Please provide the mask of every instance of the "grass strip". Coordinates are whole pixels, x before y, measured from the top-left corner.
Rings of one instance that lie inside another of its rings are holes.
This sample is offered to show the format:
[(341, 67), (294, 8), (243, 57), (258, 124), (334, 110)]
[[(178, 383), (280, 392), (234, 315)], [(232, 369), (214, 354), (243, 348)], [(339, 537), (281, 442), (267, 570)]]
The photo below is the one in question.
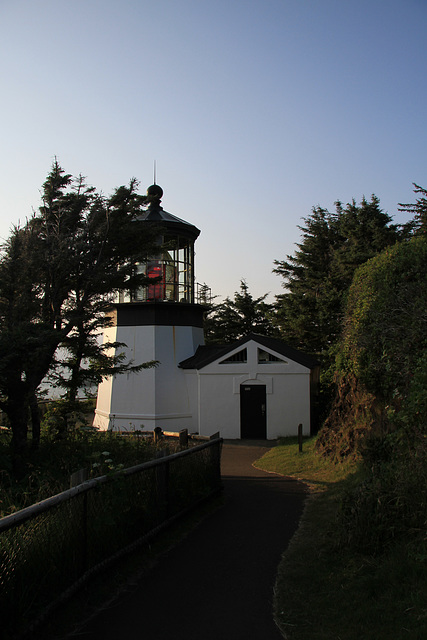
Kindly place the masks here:
[(284, 636), (290, 640), (377, 640), (392, 638), (396, 640), (421, 640), (427, 638), (427, 581), (424, 562), (401, 543), (376, 556), (368, 556), (342, 547), (339, 540), (340, 524), (339, 518), (341, 501), (346, 492), (362, 479), (364, 473), (356, 464), (336, 465), (315, 453), (315, 438), (304, 441), (303, 453), (299, 453), (297, 439), (285, 439), (255, 463), (257, 467), (297, 478), (307, 483), (311, 490), (299, 528), (285, 553), (278, 568), (274, 607), (276, 621)]

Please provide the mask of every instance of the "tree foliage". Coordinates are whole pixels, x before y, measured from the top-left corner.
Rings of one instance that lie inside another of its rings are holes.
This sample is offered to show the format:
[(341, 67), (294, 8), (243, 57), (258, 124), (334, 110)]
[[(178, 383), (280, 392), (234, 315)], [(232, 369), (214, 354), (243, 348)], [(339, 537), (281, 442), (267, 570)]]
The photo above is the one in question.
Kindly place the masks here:
[(416, 235), (384, 251), (357, 270), (349, 293), (344, 330), (337, 361), (337, 396), (330, 415), (317, 441), (318, 450), (341, 460), (350, 456), (361, 457), (364, 464), (364, 480), (347, 494), (342, 505), (339, 527), (343, 544), (365, 554), (383, 554), (385, 550), (399, 546), (399, 558), (403, 547), (411, 560), (422, 563), (427, 557), (425, 530), (427, 511), (426, 486), (427, 474), (427, 243), (424, 234)]
[(223, 344), (231, 343), (252, 332), (259, 333), (266, 336), (271, 336), (277, 334), (272, 321), (272, 314), (273, 306), (265, 302), (268, 293), (255, 299), (250, 293), (248, 285), (245, 280), (241, 280), (240, 291), (235, 292), (234, 299), (226, 298), (221, 304), (213, 305), (205, 321), (205, 339), (208, 344), (218, 343)]
[(379, 208), (379, 200), (373, 195), (368, 202), (364, 197), (358, 206), (354, 200), (344, 207), (340, 202), (336, 202), (336, 210), (332, 213), (320, 207), (314, 207), (311, 216), (304, 219), (305, 226), (299, 227), (302, 232), (302, 239), (295, 254), (282, 261), (276, 260), (274, 272), (283, 277), (285, 293), (277, 297), (277, 316), (280, 329), (285, 338), (296, 346), (327, 360), (332, 346), (336, 343), (341, 331), (345, 296), (356, 268), (397, 240), (399, 235), (396, 226), (391, 225), (391, 218)]
[(403, 212), (408, 213), (413, 217), (406, 227), (409, 232), (415, 235), (427, 234), (427, 190), (413, 182), (414, 193), (421, 194), (414, 204), (399, 204), (399, 210)]
[[(319, 446), (325, 450), (334, 450), (341, 455), (352, 453), (373, 433), (384, 433), (391, 427), (390, 416), (400, 413), (404, 407), (414, 415), (415, 410), (414, 403), (425, 403), (425, 398), (420, 395), (420, 380), (424, 379), (427, 349), (427, 244), (424, 237), (415, 237), (387, 249), (364, 264), (356, 272), (349, 293), (346, 309), (343, 334), (339, 345), (336, 369), (338, 392), (331, 412), (319, 441)], [(417, 388), (417, 400), (412, 396)]]
[(275, 261), (275, 272), (283, 278), (283, 285), (287, 292), (277, 297), (277, 321), (281, 331), (287, 340), (296, 346), (314, 354), (322, 354), (339, 331), (339, 323), (336, 311), (337, 293), (333, 279), (333, 269), (332, 264), (334, 253), (338, 245), (338, 238), (335, 215), (319, 207), (314, 207), (311, 216), (304, 219), (305, 225), (298, 228), (302, 231), (302, 240), (293, 256), (288, 255), (286, 261)]
[(86, 357), (93, 363), (92, 380), (108, 374), (124, 363), (107, 358), (108, 345), (98, 345), (94, 337), (102, 325), (111, 294), (119, 290), (143, 284), (144, 277), (134, 273), (134, 261), (143, 261), (154, 248), (154, 233), (138, 220), (145, 199), (137, 193), (137, 182), (134, 178), (127, 186), (118, 187), (108, 199), (86, 185), (81, 176), (76, 179), (65, 173), (56, 159), (42, 189), (42, 205), (22, 228), (15, 227), (3, 249), (0, 261), (0, 407), (8, 415), (13, 431), (13, 442), (16, 453), (26, 449), (28, 410), (33, 407), (33, 430), (37, 421), (35, 395), (42, 381), (57, 363), (58, 346), (68, 350), (67, 364), (71, 373), (65, 382), (72, 396), (83, 381), (79, 366)]
[(352, 371), (370, 391), (390, 403), (406, 394), (416, 361), (427, 345), (427, 244), (423, 238), (414, 238), (389, 248), (365, 264), (356, 272), (348, 297), (342, 344), (337, 364), (340, 371)]

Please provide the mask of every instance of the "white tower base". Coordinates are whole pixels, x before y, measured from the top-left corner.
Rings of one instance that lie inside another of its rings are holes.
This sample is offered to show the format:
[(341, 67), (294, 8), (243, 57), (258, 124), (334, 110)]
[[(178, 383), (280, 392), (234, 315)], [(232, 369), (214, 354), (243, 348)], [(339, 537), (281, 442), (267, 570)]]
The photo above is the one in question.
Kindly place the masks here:
[(121, 342), (127, 345), (116, 350), (125, 354), (126, 360), (138, 364), (151, 361), (159, 361), (156, 367), (135, 373), (129, 373), (113, 376), (103, 381), (99, 386), (94, 425), (101, 430), (124, 431), (153, 431), (156, 426), (168, 431), (177, 431), (186, 428), (191, 432), (198, 432), (198, 418), (191, 392), (187, 387), (188, 376), (178, 366), (181, 361), (193, 355), (199, 345), (204, 344), (202, 323), (204, 308), (196, 304), (162, 302), (119, 304), (114, 306), (113, 325), (104, 331), (104, 342)]

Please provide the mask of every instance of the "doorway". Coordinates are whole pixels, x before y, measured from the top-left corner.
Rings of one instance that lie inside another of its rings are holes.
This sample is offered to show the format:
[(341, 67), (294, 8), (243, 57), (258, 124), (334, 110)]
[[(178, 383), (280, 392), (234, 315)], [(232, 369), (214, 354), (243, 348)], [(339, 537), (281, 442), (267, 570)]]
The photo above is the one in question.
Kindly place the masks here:
[(266, 439), (266, 385), (260, 385), (242, 384), (240, 387), (240, 407), (241, 429), (241, 439)]

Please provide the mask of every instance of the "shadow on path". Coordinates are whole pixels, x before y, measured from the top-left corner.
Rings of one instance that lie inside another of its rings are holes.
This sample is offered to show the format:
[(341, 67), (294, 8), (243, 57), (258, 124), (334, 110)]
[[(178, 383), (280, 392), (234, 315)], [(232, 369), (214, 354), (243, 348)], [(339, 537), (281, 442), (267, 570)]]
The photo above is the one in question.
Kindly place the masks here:
[(224, 505), (206, 517), (189, 535), (161, 557), (154, 567), (135, 582), (133, 591), (119, 598), (98, 614), (76, 634), (70, 637), (88, 640), (280, 640), (282, 637), (273, 620), (272, 613), (273, 588), (279, 561), (298, 525), (306, 494), (304, 485), (294, 480), (261, 471), (252, 467), (252, 463), (271, 447), (271, 443), (249, 443), (241, 444), (226, 442), (223, 447), (222, 470), (224, 489)]

